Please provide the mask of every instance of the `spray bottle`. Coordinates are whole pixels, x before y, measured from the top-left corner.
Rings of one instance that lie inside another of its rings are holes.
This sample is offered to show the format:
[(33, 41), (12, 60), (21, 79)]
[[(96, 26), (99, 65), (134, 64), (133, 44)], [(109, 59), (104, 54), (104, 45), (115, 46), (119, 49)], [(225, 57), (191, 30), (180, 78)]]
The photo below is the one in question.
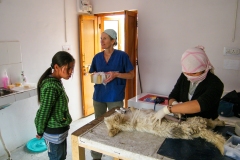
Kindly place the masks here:
[(8, 88), (8, 86), (10, 82), (9, 83), (9, 78), (7, 74), (7, 72), (5, 69), (2, 79), (2, 83), (4, 88)]
[(24, 71), (22, 71), (21, 74), (21, 83), (24, 84), (27, 82), (27, 79), (24, 74)]

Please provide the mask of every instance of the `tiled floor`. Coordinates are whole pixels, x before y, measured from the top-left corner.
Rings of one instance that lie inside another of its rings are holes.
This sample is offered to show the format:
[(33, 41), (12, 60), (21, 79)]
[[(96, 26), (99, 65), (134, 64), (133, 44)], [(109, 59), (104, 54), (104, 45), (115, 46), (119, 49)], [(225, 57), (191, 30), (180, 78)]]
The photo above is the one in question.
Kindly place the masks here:
[[(11, 159), (14, 160), (49, 160), (47, 153), (47, 151), (40, 153), (35, 153), (29, 152), (27, 148), (24, 145), (13, 151), (11, 151)], [(68, 138), (67, 141), (68, 148), (67, 151), (67, 159), (65, 160), (72, 160), (71, 145), (71, 141), (70, 136), (71, 138), (71, 133), (94, 119), (94, 115), (92, 115), (85, 118), (80, 119), (71, 123), (71, 125)], [(92, 160), (90, 152), (90, 150), (86, 150), (85, 152), (86, 160)], [(108, 156), (103, 155), (102, 160), (113, 160), (113, 158)], [(0, 157), (0, 160), (9, 160), (7, 155)]]

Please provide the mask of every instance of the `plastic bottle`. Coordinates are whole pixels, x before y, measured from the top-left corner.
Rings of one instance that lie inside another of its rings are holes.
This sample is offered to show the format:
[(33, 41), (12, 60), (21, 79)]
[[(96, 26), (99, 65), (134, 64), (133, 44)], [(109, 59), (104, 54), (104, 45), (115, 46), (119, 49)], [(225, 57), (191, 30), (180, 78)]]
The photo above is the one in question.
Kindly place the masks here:
[(3, 87), (6, 88), (8, 88), (9, 82), (9, 78), (7, 74), (7, 72), (5, 69), (4, 74), (2, 78)]
[(24, 71), (22, 71), (21, 76), (21, 83), (24, 84), (28, 81), (27, 80), (24, 74)]

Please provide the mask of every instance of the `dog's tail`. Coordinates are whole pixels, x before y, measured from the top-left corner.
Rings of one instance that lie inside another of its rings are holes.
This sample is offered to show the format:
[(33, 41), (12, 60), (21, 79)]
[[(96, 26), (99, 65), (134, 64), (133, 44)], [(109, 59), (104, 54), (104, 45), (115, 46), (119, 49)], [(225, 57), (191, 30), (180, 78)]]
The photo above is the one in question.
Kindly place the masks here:
[(213, 144), (219, 149), (222, 155), (224, 154), (224, 144), (226, 141), (226, 139), (221, 135), (216, 133), (211, 130), (209, 130), (205, 129), (198, 133), (200, 135), (196, 136), (198, 137), (198, 136)]

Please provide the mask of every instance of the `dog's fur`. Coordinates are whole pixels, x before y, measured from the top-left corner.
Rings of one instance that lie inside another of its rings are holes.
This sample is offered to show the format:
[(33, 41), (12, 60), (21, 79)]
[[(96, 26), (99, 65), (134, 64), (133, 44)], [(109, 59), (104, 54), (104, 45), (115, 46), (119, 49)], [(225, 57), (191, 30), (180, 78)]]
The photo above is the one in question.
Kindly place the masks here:
[(161, 122), (158, 121), (154, 123), (151, 120), (155, 113), (157, 113), (152, 110), (148, 110), (142, 109), (140, 110), (132, 107), (124, 114), (116, 113), (108, 117), (104, 117), (104, 121), (108, 129), (109, 136), (114, 136), (122, 131), (131, 131), (136, 130), (141, 132), (145, 132), (160, 136), (161, 137), (169, 138), (184, 139), (191, 139), (195, 138), (200, 137), (213, 144), (219, 149), (222, 154), (224, 153), (224, 148), (225, 138), (221, 135), (216, 133), (211, 130), (217, 126), (225, 126), (224, 122), (217, 119), (215, 120), (207, 119), (199, 117), (195, 117), (189, 118), (188, 117), (186, 121), (182, 121), (181, 124), (173, 121), (170, 121), (165, 118), (163, 118)]

